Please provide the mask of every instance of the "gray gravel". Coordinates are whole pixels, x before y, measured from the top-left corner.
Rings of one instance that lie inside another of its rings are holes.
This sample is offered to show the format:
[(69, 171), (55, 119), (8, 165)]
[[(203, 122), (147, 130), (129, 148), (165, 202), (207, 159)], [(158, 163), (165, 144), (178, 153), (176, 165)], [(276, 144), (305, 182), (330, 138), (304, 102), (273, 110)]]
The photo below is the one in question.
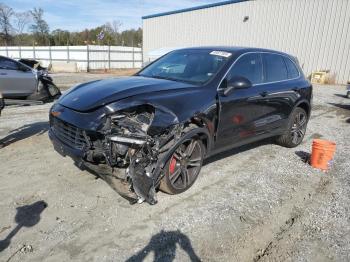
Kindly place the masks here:
[[(314, 107), (304, 143), (295, 149), (284, 148), (265, 141), (230, 151), (208, 160), (194, 186), (183, 194), (174, 196), (158, 193), (159, 203), (153, 207), (145, 204), (131, 206), (100, 179), (77, 169), (69, 158), (63, 158), (54, 151), (47, 136), (48, 105), (27, 107), (7, 107), (0, 118), (0, 140), (4, 145), (0, 152), (1, 166), (0, 211), (0, 261), (95, 261), (139, 261), (143, 259), (163, 261), (187, 261), (199, 259), (209, 261), (350, 261), (350, 182), (349, 173), (350, 101), (342, 96), (346, 90), (340, 86), (316, 86), (314, 93)], [(297, 154), (310, 152), (312, 140), (319, 137), (336, 141), (337, 149), (334, 166), (327, 174), (306, 165)], [(11, 234), (19, 223), (20, 228), (17, 233)]]
[(97, 73), (87, 73), (81, 72), (83, 73), (58, 73), (50, 74), (53, 79), (54, 82), (60, 89), (65, 90), (71, 87), (84, 82), (92, 81), (101, 79), (106, 78), (116, 77), (116, 74), (110, 73), (99, 74)]

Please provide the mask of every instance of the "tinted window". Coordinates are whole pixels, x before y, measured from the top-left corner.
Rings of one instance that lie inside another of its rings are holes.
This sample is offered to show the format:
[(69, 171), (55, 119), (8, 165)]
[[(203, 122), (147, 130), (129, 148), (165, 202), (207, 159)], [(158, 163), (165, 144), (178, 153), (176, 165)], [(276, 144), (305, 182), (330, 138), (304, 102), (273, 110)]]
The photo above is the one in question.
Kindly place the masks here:
[(141, 71), (139, 75), (147, 77), (167, 79), (175, 81), (178, 81), (202, 84), (213, 78), (232, 55), (232, 53), (207, 50), (180, 50), (169, 53)]
[(284, 80), (288, 79), (287, 69), (284, 61), (283, 56), (274, 54), (263, 54), (264, 60), (265, 62), (266, 80), (265, 82), (271, 82)]
[(286, 64), (288, 72), (288, 77), (289, 79), (296, 78), (299, 76), (299, 72), (297, 68), (293, 62), (292, 63), (291, 59), (285, 57), (284, 60)]
[(231, 78), (236, 76), (240, 76), (244, 77), (248, 79), (253, 83), (251, 84), (257, 84), (262, 82), (263, 75), (262, 70), (262, 63), (260, 54), (253, 53), (251, 54), (247, 54), (242, 56), (235, 64), (231, 70), (229, 74), (228, 79), (232, 79)]
[(14, 70), (18, 70), (18, 64), (16, 62), (9, 59), (3, 58), (5, 57), (0, 57), (0, 69), (7, 69)]

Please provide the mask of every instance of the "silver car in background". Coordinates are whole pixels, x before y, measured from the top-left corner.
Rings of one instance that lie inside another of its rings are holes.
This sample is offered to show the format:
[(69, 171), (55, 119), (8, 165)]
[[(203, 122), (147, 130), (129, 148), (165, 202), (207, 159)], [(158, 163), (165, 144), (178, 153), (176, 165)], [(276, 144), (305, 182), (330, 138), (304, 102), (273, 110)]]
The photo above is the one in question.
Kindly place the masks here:
[(54, 84), (51, 77), (48, 75), (47, 70), (38, 70), (13, 59), (2, 56), (0, 56), (0, 92), (5, 99), (23, 99), (38, 100), (46, 102), (54, 99), (60, 96), (61, 92)]

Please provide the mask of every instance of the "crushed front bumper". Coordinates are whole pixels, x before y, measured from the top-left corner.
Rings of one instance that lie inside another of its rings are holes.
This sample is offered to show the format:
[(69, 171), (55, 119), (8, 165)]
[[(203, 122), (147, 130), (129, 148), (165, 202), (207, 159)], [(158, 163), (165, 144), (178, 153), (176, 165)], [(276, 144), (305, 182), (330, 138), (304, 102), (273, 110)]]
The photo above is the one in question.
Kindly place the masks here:
[(55, 150), (64, 157), (67, 156), (71, 157), (75, 162), (81, 162), (84, 156), (85, 155), (83, 151), (69, 146), (64, 143), (55, 135), (54, 131), (50, 128), (49, 132), (48, 132), (50, 140), (51, 140)]
[(51, 128), (49, 131), (49, 137), (53, 145), (55, 150), (61, 155), (65, 157), (68, 156), (74, 160), (76, 166), (82, 170), (86, 170), (95, 175), (101, 178), (105, 181), (120, 195), (126, 199), (132, 204), (136, 203), (139, 200), (136, 194), (130, 190), (130, 187), (124, 177), (125, 171), (124, 169), (113, 169), (105, 165), (97, 165), (84, 161), (85, 153), (81, 150), (71, 147), (67, 145), (58, 138), (55, 134)]

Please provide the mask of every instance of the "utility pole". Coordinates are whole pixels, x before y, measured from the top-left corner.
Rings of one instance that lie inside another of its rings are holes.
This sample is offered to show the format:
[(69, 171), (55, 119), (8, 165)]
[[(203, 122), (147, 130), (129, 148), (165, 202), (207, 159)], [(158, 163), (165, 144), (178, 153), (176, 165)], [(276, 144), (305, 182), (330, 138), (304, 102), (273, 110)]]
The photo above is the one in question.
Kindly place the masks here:
[(134, 44), (134, 40), (132, 37), (132, 68), (135, 68), (135, 55)]
[(89, 54), (89, 45), (87, 45), (87, 72), (91, 71), (90, 70), (89, 65), (90, 60), (89, 62), (90, 59)]
[(35, 41), (33, 41), (33, 59), (35, 60), (36, 59), (35, 46)]
[(110, 42), (108, 42), (108, 65), (109, 71), (111, 68), (111, 49)]

